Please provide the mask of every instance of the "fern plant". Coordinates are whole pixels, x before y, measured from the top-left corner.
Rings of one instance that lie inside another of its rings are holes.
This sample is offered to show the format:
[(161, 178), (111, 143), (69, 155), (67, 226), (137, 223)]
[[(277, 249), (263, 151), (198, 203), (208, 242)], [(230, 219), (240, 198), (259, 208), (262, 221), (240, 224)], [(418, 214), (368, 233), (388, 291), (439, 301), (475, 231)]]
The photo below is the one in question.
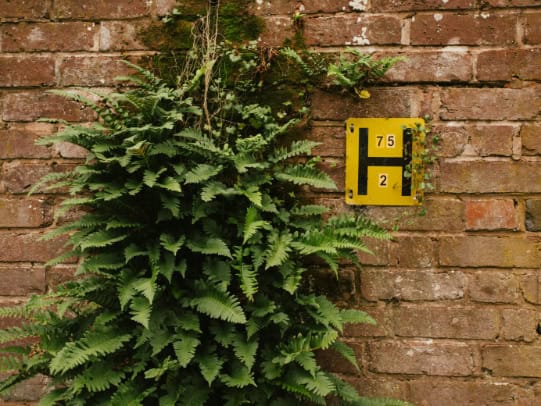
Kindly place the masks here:
[(357, 251), (368, 251), (364, 238), (390, 238), (388, 233), (364, 218), (347, 213), (324, 220), (328, 208), (306, 202), (295, 194), (305, 187), (335, 189), (333, 181), (316, 167), (317, 160), (309, 156), (315, 142), (288, 139), (306, 111), (278, 114), (266, 103), (256, 79), (260, 72), (262, 53), (252, 45), (236, 49), (203, 38), (196, 48), (177, 87), (168, 84), (146, 70), (132, 65), (140, 74), (125, 79), (140, 85), (124, 93), (101, 95), (98, 103), (80, 94), (56, 92), (92, 108), (100, 119), (92, 126), (68, 125), (60, 133), (39, 142), (45, 145), (68, 141), (89, 151), (85, 162), (69, 173), (47, 176), (35, 187), (68, 188), (71, 197), (63, 201), (61, 211), (84, 208), (82, 217), (51, 232), (47, 238), (68, 234), (67, 252), (47, 265), (54, 265), (72, 256), (80, 258), (76, 278), (49, 294), (35, 297), (22, 306), (0, 309), (0, 318), (25, 318), (24, 325), (0, 330), (0, 344), (12, 344), (1, 349), (0, 368), (16, 371), (0, 384), (0, 394), (27, 378), (40, 373), (51, 378), (51, 388), (40, 405), (272, 405), (325, 404), (332, 396), (344, 405), (395, 404), (360, 397), (350, 385), (318, 365), (316, 351), (331, 348), (358, 368), (353, 350), (339, 339), (347, 323), (375, 323), (371, 317), (362, 311), (338, 308), (325, 297), (314, 294), (305, 281), (314, 264), (325, 264), (337, 274), (342, 260), (357, 262)]

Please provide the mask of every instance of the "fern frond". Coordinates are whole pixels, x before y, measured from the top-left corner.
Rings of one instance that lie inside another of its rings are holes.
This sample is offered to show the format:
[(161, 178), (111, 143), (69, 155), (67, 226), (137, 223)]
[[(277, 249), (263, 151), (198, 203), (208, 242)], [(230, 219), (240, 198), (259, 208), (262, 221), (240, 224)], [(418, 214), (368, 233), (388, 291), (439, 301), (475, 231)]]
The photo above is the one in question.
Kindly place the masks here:
[(195, 298), (190, 301), (191, 306), (195, 308), (200, 312), (212, 318), (224, 320), (233, 323), (242, 324), (246, 324), (246, 317), (242, 308), (237, 298), (230, 294), (216, 290), (216, 289), (207, 288), (199, 292), (199, 297)]
[(227, 257), (232, 259), (231, 253), (228, 247), (224, 241), (218, 238), (208, 238), (204, 239), (192, 239), (187, 242), (188, 248), (193, 252), (201, 253), (207, 255), (218, 255)]
[(233, 341), (233, 348), (235, 355), (246, 367), (250, 371), (251, 371), (256, 359), (256, 354), (258, 349), (259, 343), (257, 339), (245, 341), (242, 339), (238, 338)]
[(322, 144), (321, 143), (312, 141), (303, 140), (299, 140), (291, 143), (289, 148), (284, 147), (278, 148), (274, 151), (270, 158), (271, 161), (276, 163), (282, 161), (289, 159), (293, 157), (304, 155), (310, 155), (313, 148), (314, 148)]
[(253, 374), (248, 367), (240, 364), (237, 364), (232, 367), (232, 372), (229, 374), (223, 374), (219, 376), (221, 380), (227, 387), (236, 388), (244, 388), (248, 386), (256, 386)]
[(284, 233), (280, 234), (275, 231), (269, 236), (269, 242), (268, 240), (269, 248), (265, 251), (266, 263), (265, 269), (268, 269), (272, 267), (281, 265), (288, 259), (289, 253), (291, 249), (290, 247), (293, 240), (291, 235), (288, 233)]
[(309, 185), (317, 188), (335, 190), (337, 189), (333, 180), (325, 173), (316, 168), (305, 166), (295, 165), (297, 166), (289, 166), (280, 171), (276, 172), (275, 175), (276, 179), (292, 183), (298, 185)]
[(339, 354), (359, 371), (360, 371), (360, 367), (359, 367), (355, 353), (352, 348), (348, 345), (342, 342), (337, 340), (337, 341), (333, 342), (330, 348), (331, 348)]
[(340, 309), (340, 316), (343, 324), (354, 324), (363, 323), (367, 324), (376, 325), (376, 320), (374, 319), (364, 311), (353, 309)]
[(195, 335), (186, 333), (177, 334), (176, 338), (173, 344), (174, 351), (180, 366), (180, 367), (185, 368), (191, 362), (195, 355), (196, 350), (200, 343), (200, 341)]
[(223, 169), (223, 166), (219, 165), (220, 166), (216, 166), (205, 164), (200, 164), (185, 174), (185, 184), (195, 184), (204, 182), (220, 173)]
[(197, 357), (197, 361), (199, 365), (201, 373), (204, 379), (205, 379), (209, 386), (212, 384), (219, 374), (221, 370), (224, 360), (213, 353), (205, 353), (207, 354), (202, 354)]

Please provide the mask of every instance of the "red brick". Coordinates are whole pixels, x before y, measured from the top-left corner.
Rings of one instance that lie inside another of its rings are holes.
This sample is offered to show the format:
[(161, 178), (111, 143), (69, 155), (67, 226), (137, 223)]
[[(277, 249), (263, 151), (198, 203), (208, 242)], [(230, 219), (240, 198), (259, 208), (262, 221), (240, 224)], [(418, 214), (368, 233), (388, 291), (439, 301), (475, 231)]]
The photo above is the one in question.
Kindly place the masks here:
[(88, 153), (87, 150), (77, 145), (66, 142), (61, 142), (53, 145), (52, 148), (56, 156), (67, 158), (74, 158), (81, 159), (86, 157)]
[(533, 342), (539, 335), (536, 331), (540, 321), (540, 317), (539, 312), (533, 310), (521, 308), (523, 309), (503, 309), (503, 338), (507, 340)]
[(156, 12), (158, 16), (164, 16), (171, 13), (177, 4), (177, 0), (156, 0)]
[(425, 214), (421, 215), (419, 207), (405, 207), (375, 206), (367, 207), (366, 212), (367, 216), (378, 223), (388, 228), (396, 228), (401, 231), (460, 231), (464, 229), (463, 212), (463, 204), (461, 200), (454, 198), (427, 198), (423, 206), (426, 212)]
[(37, 267), (27, 266), (20, 264), (14, 264), (12, 265), (0, 265), (0, 278), (2, 282), (0, 285), (0, 296), (25, 296), (32, 293), (40, 293), (44, 292), (46, 287), (45, 282), (45, 269), (42, 267)]
[(518, 133), (518, 127), (511, 125), (458, 125), (454, 124), (447, 126), (435, 126), (432, 132), (441, 138), (437, 150), (438, 157), (478, 156), (484, 157), (491, 156), (511, 156), (513, 151), (512, 149), (513, 139)]
[(451, 0), (443, 2), (440, 0), (378, 0), (373, 2), (370, 11), (384, 12), (407, 11), (435, 10), (458, 9), (471, 9), (476, 7), (476, 3), (472, 0)]
[(23, 18), (25, 19), (46, 17), (49, 9), (49, 3), (42, 0), (0, 0), (0, 18)]
[(6, 129), (0, 130), (0, 159), (27, 158), (51, 158), (51, 152), (49, 148), (35, 145), (35, 142), (41, 137), (51, 135), (54, 130), (53, 126), (43, 123), (33, 123), (26, 125), (19, 125)]
[(538, 0), (487, 0), (487, 2), (490, 6), (495, 7), (524, 7), (539, 6), (539, 4)]
[(359, 252), (358, 255), (360, 263), (364, 265), (391, 265), (390, 252), (392, 243), (387, 240), (382, 240), (368, 239), (364, 241), (367, 246), (371, 251), (372, 253)]
[(342, 95), (321, 91), (315, 91), (312, 97), (312, 113), (314, 119), (329, 120), (344, 120), (350, 117), (412, 117), (418, 96), (417, 90), (410, 88), (374, 88), (370, 90), (371, 94), (371, 98), (367, 100), (363, 100), (351, 95)]
[(392, 263), (402, 268), (429, 268), (435, 265), (437, 262), (435, 254), (436, 252), (436, 242), (431, 238), (426, 236), (420, 237), (397, 237), (393, 240), (397, 242), (391, 246), (390, 258)]
[(407, 400), (412, 402), (417, 405), (460, 406), (464, 405), (475, 406), (519, 406), (534, 405), (531, 390), (507, 382), (491, 381), (493, 382), (448, 380), (444, 381), (436, 380), (432, 379), (420, 379), (409, 381), (408, 384), (410, 395)]
[[(73, 169), (73, 165), (65, 164), (57, 164), (53, 162), (43, 163), (45, 162), (34, 162), (14, 161), (4, 164), (0, 173), (0, 191), (7, 193), (27, 193), (33, 185), (45, 175), (52, 172), (61, 172)], [(41, 187), (38, 191), (44, 191)]]
[(452, 88), (443, 91), (442, 98), (442, 108), (441, 117), (445, 120), (480, 119), (481, 120), (511, 120), (534, 119), (539, 116), (541, 109), (541, 87), (537, 86), (532, 88), (518, 89), (467, 88)]
[(491, 372), (495, 376), (522, 377), (541, 377), (541, 364), (539, 360), (541, 356), (541, 346), (517, 345), (509, 345), (500, 344), (496, 345), (488, 345), (482, 349), (483, 367)]
[(470, 54), (462, 52), (434, 52), (411, 52), (405, 55), (405, 60), (399, 62), (390, 69), (385, 76), (385, 80), (393, 82), (458, 82), (471, 81), (473, 74), (472, 58)]
[(298, 11), (303, 14), (320, 13), (331, 13), (343, 11), (362, 11), (366, 6), (367, 0), (363, 0), (357, 1), (358, 5), (354, 8), (350, 5), (351, 1), (347, 0), (306, 0), (302, 1), (286, 0), (276, 0), (272, 1), (251, 2), (250, 7), (251, 12), (257, 15), (275, 15), (280, 14), (289, 16)]
[(55, 81), (54, 59), (50, 57), (28, 56), (23, 57), (15, 56), (0, 56), (0, 87), (31, 86), (52, 85)]
[(531, 45), (541, 44), (541, 13), (535, 13), (533, 14), (529, 14), (525, 15), (525, 22), (524, 43)]
[(457, 342), (442, 343), (429, 340), (414, 340), (405, 342), (397, 341), (382, 341), (369, 343), (369, 369), (374, 372), (404, 374), (422, 374), (440, 376), (468, 376), (472, 374), (474, 369), (474, 356), (472, 348), (463, 343)]
[(442, 237), (440, 247), (440, 264), (444, 266), (476, 267), (521, 268), (536, 268), (541, 266), (541, 239), (532, 237), (533, 238), (501, 236), (465, 236), (463, 237)]
[(92, 56), (74, 56), (64, 58), (60, 66), (61, 85), (66, 86), (111, 86), (119, 83), (114, 79), (119, 76), (125, 76), (134, 73), (134, 70), (127, 65), (118, 57)]
[(0, 261), (7, 262), (44, 262), (48, 261), (64, 252), (64, 240), (59, 238), (54, 240), (45, 242), (39, 240), (43, 236), (43, 232), (24, 232), (0, 231), (0, 246), (2, 246), (0, 253)]
[(40, 227), (48, 224), (52, 221), (51, 208), (43, 198), (33, 197), (29, 197), (23, 200), (13, 199), (8, 199), (0, 197), (0, 228), (15, 227)]
[(60, 265), (52, 267), (46, 269), (46, 285), (48, 290), (54, 290), (57, 286), (69, 281), (69, 280), (73, 279), (76, 271), (76, 267), (68, 265)]
[(468, 161), (458, 162), (441, 162), (440, 191), (456, 193), (537, 193), (541, 192), (541, 175), (538, 164), (534, 162), (514, 162), (492, 161)]
[(518, 301), (520, 293), (518, 278), (513, 274), (507, 271), (489, 270), (483, 270), (471, 274), (468, 278), (468, 289), (470, 297), (473, 301), (491, 303), (514, 303)]
[(541, 304), (541, 270), (536, 271), (531, 271), (526, 273), (521, 276), (520, 281), (520, 288), (525, 301), (536, 304)]
[(114, 0), (116, 1), (102, 0), (85, 1), (75, 0), (56, 0), (54, 6), (54, 14), (56, 18), (71, 18), (94, 19), (117, 19), (140, 17), (149, 14), (149, 7), (146, 0)]
[(352, 378), (345, 378), (349, 383), (353, 385), (362, 396), (382, 398), (381, 397), (406, 400), (407, 391), (406, 382), (398, 380), (394, 378), (387, 377), (376, 374), (369, 374), (368, 376), (364, 376)]
[(317, 156), (334, 157), (339, 157), (341, 158), (345, 156), (345, 131), (343, 126), (316, 126), (311, 128), (308, 133), (303, 134), (303, 138), (312, 141), (318, 142), (321, 144), (312, 150), (312, 154)]
[(518, 230), (520, 226), (518, 212), (513, 199), (478, 199), (474, 200), (466, 200), (465, 205), (466, 230), (494, 230), (501, 229)]
[(443, 13), (417, 15), (412, 18), (411, 29), (411, 43), (414, 45), (495, 45), (502, 46), (515, 44), (516, 27), (517, 17), (508, 15), (498, 15), (486, 13), (479, 15)]
[[(335, 191), (344, 192), (345, 188), (344, 184), (345, 180), (345, 164), (343, 159), (327, 158), (322, 158), (320, 163), (316, 166), (330, 176), (335, 183), (337, 188)], [(322, 189), (313, 189), (320, 192), (325, 191), (332, 191), (334, 190)]]
[(40, 92), (25, 91), (17, 93), (9, 93), (4, 99), (2, 117), (3, 121), (34, 121), (40, 118), (48, 118), (61, 119), (71, 121), (90, 121), (94, 119), (95, 115), (91, 109), (86, 108), (79, 103), (67, 99), (61, 96)]
[(293, 38), (295, 31), (291, 17), (268, 17), (264, 20), (265, 22), (264, 29), (260, 37), (262, 44), (266, 46), (277, 47), (283, 46), (284, 42), (288, 39)]
[(390, 335), (390, 331), (387, 318), (387, 309), (383, 307), (366, 306), (359, 309), (364, 311), (369, 315), (376, 320), (377, 324), (373, 325), (363, 323), (347, 324), (344, 329), (344, 336), (349, 338), (350, 337), (354, 338), (359, 337), (381, 337)]
[[(38, 400), (44, 396), (47, 392), (47, 386), (50, 382), (49, 379), (42, 375), (39, 375), (22, 382), (14, 387), (7, 395), (3, 395), (0, 399), (4, 399), (6, 403), (2, 402), (2, 406), (29, 406), (33, 404), (30, 401)], [(23, 402), (25, 403), (18, 403)]]
[(62, 23), (22, 23), (5, 25), (3, 31), (3, 37), (2, 48), (4, 52), (39, 51), (59, 51), (63, 52), (89, 50), (94, 49), (95, 39), (98, 33), (98, 24), (87, 22), (66, 22)]
[(541, 124), (525, 124), (522, 128), (520, 134), (522, 142), (522, 154), (530, 156), (537, 155), (541, 155)]
[[(322, 351), (318, 351), (316, 355), (318, 363), (321, 367), (330, 372), (352, 375), (358, 375), (359, 373), (357, 369), (348, 361), (332, 349)], [(357, 343), (349, 343), (350, 346), (356, 354), (359, 366), (361, 366), (362, 356), (362, 346)]]
[(106, 21), (101, 23), (100, 30), (100, 50), (109, 51), (143, 50), (147, 48), (142, 41), (140, 33), (146, 28), (148, 27), (148, 23), (139, 21)]
[(420, 301), (453, 300), (464, 298), (464, 293), (466, 280), (464, 274), (458, 271), (442, 272), (437, 272), (430, 270), (405, 270), (363, 269), (361, 272), (361, 289), (363, 298), (372, 301), (397, 299), (401, 301)]
[(345, 15), (337, 15), (330, 17), (322, 17), (306, 18), (304, 21), (304, 37), (307, 45), (314, 46), (365, 45), (400, 44), (401, 38), (401, 24), (399, 18), (389, 16)]
[(402, 305), (394, 310), (392, 314), (394, 332), (397, 336), (410, 337), (444, 338), (467, 339), (483, 339), (490, 340), (496, 338), (499, 332), (499, 320), (500, 316), (497, 310), (491, 308), (452, 306), (445, 305), (429, 306), (423, 305)]
[(528, 49), (516, 50), (507, 49), (503, 50), (482, 52), (478, 57), (477, 68), (477, 78), (482, 81), (509, 81), (513, 79), (528, 80), (537, 80), (541, 79), (541, 69), (538, 68), (541, 66), (541, 49)]

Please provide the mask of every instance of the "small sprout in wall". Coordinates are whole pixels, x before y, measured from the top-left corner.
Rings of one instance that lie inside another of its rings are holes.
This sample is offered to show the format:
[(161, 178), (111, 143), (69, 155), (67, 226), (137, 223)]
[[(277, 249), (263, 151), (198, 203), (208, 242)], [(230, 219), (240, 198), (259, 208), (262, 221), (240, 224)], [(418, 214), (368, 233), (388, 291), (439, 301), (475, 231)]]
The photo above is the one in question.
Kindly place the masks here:
[(381, 78), (387, 71), (391, 67), (397, 62), (403, 59), (402, 57), (386, 57), (379, 59), (373, 59), (371, 55), (365, 54), (353, 48), (348, 48), (345, 54), (340, 55), (339, 60), (335, 63), (329, 65), (327, 76), (333, 79), (330, 84), (352, 90), (360, 99), (366, 99), (370, 97), (370, 93), (364, 88), (365, 85), (372, 83)]

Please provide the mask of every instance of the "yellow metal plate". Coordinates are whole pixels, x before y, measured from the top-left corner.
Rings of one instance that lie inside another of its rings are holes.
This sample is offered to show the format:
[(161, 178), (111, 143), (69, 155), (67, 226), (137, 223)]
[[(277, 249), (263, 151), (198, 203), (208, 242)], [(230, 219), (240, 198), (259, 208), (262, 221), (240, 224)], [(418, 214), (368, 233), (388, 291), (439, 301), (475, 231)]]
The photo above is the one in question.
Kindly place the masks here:
[(346, 123), (346, 203), (354, 205), (378, 205), (409, 206), (419, 204), (417, 199), (416, 182), (406, 175), (406, 168), (411, 165), (412, 157), (416, 156), (416, 152), (420, 147), (415, 129), (419, 125), (424, 126), (425, 122), (420, 118), (349, 118)]

